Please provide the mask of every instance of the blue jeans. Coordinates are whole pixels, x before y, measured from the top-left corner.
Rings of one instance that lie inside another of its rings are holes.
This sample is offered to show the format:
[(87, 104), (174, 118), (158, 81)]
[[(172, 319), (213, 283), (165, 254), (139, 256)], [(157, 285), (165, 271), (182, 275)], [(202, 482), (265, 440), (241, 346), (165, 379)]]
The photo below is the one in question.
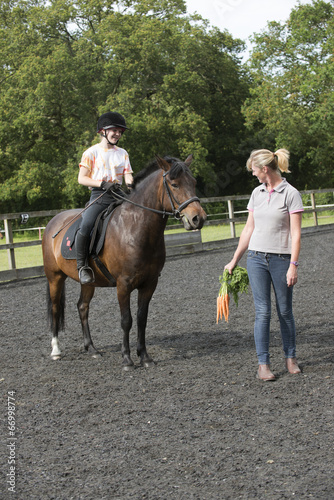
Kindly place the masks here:
[(286, 358), (294, 358), (296, 355), (296, 334), (294, 318), (292, 308), (293, 287), (287, 287), (286, 276), (290, 263), (290, 255), (266, 253), (249, 250), (247, 257), (247, 268), (255, 306), (255, 315), (254, 336), (257, 355), (259, 364), (270, 364), (269, 344), (270, 336), (271, 302), (271, 285), (272, 283), (275, 295), (277, 312), (279, 320), (284, 353)]

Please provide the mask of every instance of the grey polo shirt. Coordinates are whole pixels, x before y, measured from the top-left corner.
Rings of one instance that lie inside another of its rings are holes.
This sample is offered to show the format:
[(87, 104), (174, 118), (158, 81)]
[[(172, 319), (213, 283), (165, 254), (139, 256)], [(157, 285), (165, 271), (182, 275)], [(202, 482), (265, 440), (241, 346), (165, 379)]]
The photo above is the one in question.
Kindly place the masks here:
[(253, 212), (255, 226), (249, 244), (249, 249), (262, 252), (285, 254), (291, 254), (290, 221), (290, 214), (298, 212), (303, 212), (303, 205), (301, 196), (297, 189), (290, 185), (284, 178), (280, 184), (270, 192), (267, 189), (265, 184), (262, 184), (253, 190), (247, 209)]

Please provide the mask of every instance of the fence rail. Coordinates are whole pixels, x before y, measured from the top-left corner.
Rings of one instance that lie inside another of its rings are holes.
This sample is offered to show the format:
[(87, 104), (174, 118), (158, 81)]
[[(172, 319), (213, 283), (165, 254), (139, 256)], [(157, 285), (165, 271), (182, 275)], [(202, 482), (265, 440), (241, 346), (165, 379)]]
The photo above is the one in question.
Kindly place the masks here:
[[(250, 195), (229, 196), (206, 198), (201, 198), (202, 205), (209, 205), (227, 203), (227, 212), (212, 214), (208, 213), (208, 220), (205, 225), (218, 225), (229, 224), (231, 237), (224, 240), (202, 243), (201, 231), (196, 231), (174, 234), (168, 234), (168, 230), (182, 227), (180, 223), (167, 226), (165, 234), (165, 239), (167, 252), (167, 256), (173, 256), (216, 248), (220, 248), (229, 245), (235, 245), (236, 231), (236, 225), (245, 222), (247, 218), (244, 214), (247, 213), (247, 210), (234, 210), (235, 202), (246, 201), (250, 198)], [(7, 250), (8, 260), (8, 269), (4, 271), (0, 271), (0, 282), (9, 281), (45, 275), (43, 266), (38, 266), (23, 268), (17, 268), (15, 258), (15, 249), (41, 245), (41, 235), (44, 227), (30, 228), (25, 229), (34, 229), (39, 230), (39, 240), (14, 243), (12, 221), (21, 221), (24, 225), (29, 219), (38, 218), (51, 218), (64, 210), (50, 210), (44, 211), (25, 213), (16, 213), (0, 214), (0, 218), (4, 223), (5, 243), (0, 245), (0, 250)], [(334, 197), (334, 189), (324, 189), (322, 190), (311, 190), (301, 191), (301, 195), (310, 195), (310, 200), (311, 206), (304, 206), (304, 216), (311, 213), (313, 221), (313, 227), (304, 229), (303, 233), (313, 230), (320, 230), (319, 225), (318, 214), (327, 211), (334, 210), (334, 204), (320, 205), (316, 205), (315, 194), (333, 193)], [(217, 217), (212, 220), (211, 217)]]

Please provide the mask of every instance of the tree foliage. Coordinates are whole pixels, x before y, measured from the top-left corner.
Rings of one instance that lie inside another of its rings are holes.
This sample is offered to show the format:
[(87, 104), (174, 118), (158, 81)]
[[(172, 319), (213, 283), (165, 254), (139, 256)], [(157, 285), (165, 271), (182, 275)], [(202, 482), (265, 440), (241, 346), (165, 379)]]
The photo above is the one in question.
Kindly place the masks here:
[(78, 165), (82, 152), (96, 140), (96, 123), (99, 115), (108, 110), (116, 110), (124, 115), (131, 130), (123, 136), (121, 145), (128, 150), (134, 170), (138, 171), (156, 154), (170, 154), (183, 158), (194, 153), (194, 173), (199, 179), (203, 191), (212, 181), (216, 188), (222, 172), (230, 165), (244, 131), (241, 106), (248, 93), (248, 83), (238, 56), (243, 48), (243, 42), (233, 39), (228, 32), (212, 29), (198, 16), (187, 16), (184, 0), (126, 0), (122, 1), (88, 0), (0, 0), (0, 211), (5, 212), (31, 209), (62, 208), (81, 205), (87, 198), (86, 190), (77, 184)]
[(254, 132), (256, 147), (274, 147), (285, 147), (292, 152), (292, 177), (299, 188), (318, 188), (332, 186), (334, 179), (333, 173), (334, 153), (334, 101), (333, 85), (334, 67), (334, 15), (333, 2), (317, 0), (310, 4), (300, 5), (293, 9), (287, 22), (283, 24), (272, 22), (268, 24), (268, 30), (254, 36), (255, 45), (251, 55), (250, 64), (253, 82), (249, 97), (244, 105), (244, 112), (248, 129)]

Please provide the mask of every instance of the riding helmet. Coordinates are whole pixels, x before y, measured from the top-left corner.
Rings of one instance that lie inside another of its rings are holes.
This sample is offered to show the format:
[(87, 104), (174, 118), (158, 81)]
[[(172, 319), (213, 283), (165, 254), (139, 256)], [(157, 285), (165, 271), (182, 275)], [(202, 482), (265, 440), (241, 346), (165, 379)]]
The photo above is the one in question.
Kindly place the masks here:
[(104, 130), (114, 127), (120, 127), (126, 129), (128, 129), (124, 118), (120, 113), (114, 112), (106, 112), (99, 117), (97, 125), (97, 132), (101, 132), (99, 131)]

